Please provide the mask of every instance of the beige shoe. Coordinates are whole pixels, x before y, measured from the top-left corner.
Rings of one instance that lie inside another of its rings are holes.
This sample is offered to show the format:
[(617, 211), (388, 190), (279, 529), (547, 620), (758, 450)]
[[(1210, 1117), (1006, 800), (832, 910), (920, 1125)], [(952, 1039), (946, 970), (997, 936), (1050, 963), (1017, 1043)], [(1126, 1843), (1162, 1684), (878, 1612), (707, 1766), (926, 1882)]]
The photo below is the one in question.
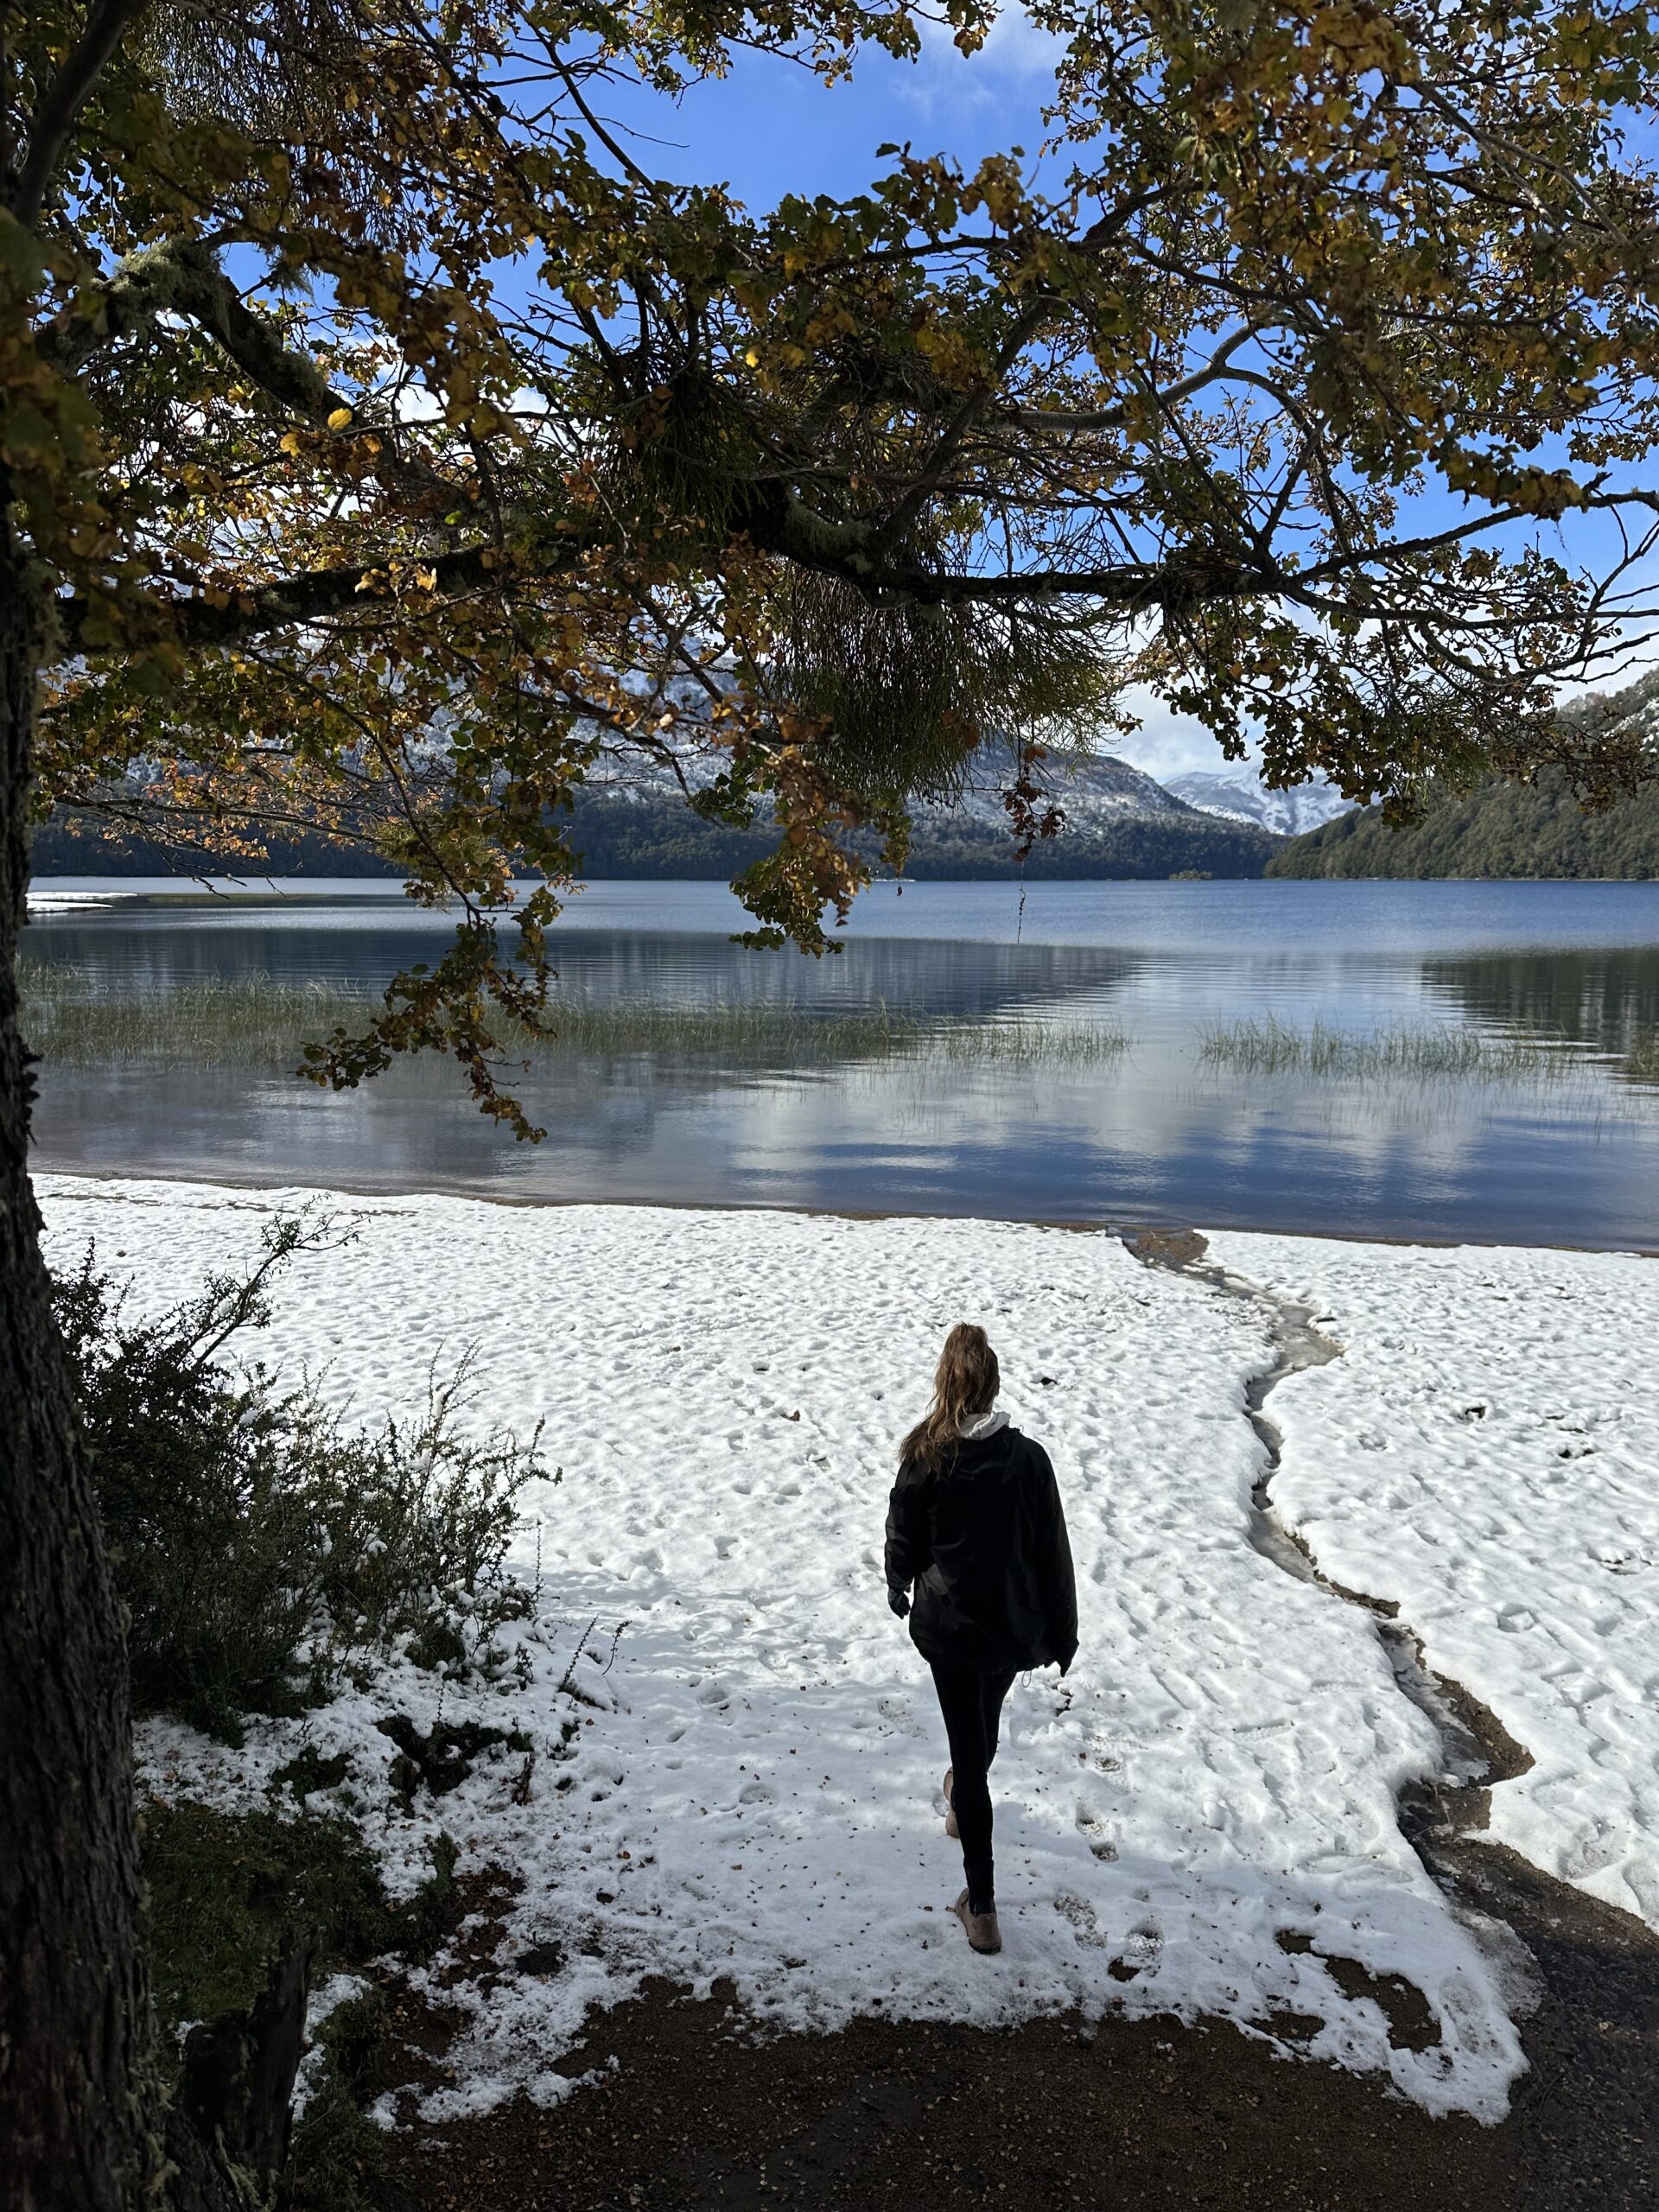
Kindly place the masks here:
[(987, 1955), (999, 1954), (1002, 1947), (997, 1916), (995, 1910), (980, 1915), (969, 1910), (969, 1891), (964, 1889), (950, 1909), (964, 1927), (970, 1946), (975, 1952)]
[(946, 1802), (945, 1831), (947, 1837), (959, 1839), (959, 1828), (952, 1801), (954, 1768), (949, 1768), (944, 1777), (943, 1791)]

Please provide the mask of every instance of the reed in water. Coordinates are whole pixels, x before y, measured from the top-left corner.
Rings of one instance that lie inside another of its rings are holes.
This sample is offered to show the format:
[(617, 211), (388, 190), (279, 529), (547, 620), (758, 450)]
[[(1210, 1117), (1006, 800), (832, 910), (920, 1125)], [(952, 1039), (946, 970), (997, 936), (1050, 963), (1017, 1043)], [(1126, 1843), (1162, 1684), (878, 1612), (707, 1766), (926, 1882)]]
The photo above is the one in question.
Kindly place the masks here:
[(1206, 1029), (1200, 1037), (1200, 1058), (1205, 1065), (1253, 1073), (1346, 1079), (1483, 1080), (1562, 1076), (1584, 1065), (1564, 1045), (1537, 1039), (1493, 1035), (1448, 1025), (1414, 1027), (1401, 1024), (1368, 1032), (1347, 1032), (1318, 1021), (1304, 1030), (1269, 1016)]
[[(495, 1032), (503, 1053), (519, 1058), (645, 1054), (780, 1066), (818, 1065), (896, 1058), (1082, 1066), (1112, 1058), (1126, 1049), (1123, 1033), (1106, 1027), (950, 1014), (921, 1015), (875, 1006), (821, 1011), (775, 1001), (723, 999), (682, 1003), (570, 996), (550, 1006), (549, 1039), (501, 1016)], [(264, 976), (200, 979), (118, 997), (83, 971), (37, 963), (25, 971), (23, 1033), (48, 1065), (293, 1065), (306, 1042), (362, 1025), (378, 1003), (371, 995), (327, 982), (291, 982)]]

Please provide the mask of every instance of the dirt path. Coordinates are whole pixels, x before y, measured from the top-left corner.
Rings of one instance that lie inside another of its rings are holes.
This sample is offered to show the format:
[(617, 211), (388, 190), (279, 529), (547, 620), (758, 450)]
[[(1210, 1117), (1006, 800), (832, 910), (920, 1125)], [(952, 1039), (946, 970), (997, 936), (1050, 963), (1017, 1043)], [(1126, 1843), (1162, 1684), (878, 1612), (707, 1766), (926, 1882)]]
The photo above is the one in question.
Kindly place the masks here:
[(1361, 2077), (1284, 2058), (1230, 2028), (1109, 2020), (1089, 2040), (1057, 2021), (1000, 2032), (861, 2022), (835, 2036), (748, 2042), (741, 2020), (719, 2002), (690, 2002), (661, 1988), (595, 2022), (587, 2046), (568, 2062), (572, 2073), (618, 2060), (618, 2072), (544, 2113), (521, 2103), (461, 2126), (399, 2135), (385, 2201), (461, 2212), (682, 2212), (682, 2208), (810, 2207), (810, 2212), (961, 2212), (963, 2207), (1135, 2209), (1135, 2212), (1508, 2212), (1578, 2200), (1530, 2196), (1522, 2182), (1517, 2129), (1485, 2130), (1471, 2120), (1437, 2121)]

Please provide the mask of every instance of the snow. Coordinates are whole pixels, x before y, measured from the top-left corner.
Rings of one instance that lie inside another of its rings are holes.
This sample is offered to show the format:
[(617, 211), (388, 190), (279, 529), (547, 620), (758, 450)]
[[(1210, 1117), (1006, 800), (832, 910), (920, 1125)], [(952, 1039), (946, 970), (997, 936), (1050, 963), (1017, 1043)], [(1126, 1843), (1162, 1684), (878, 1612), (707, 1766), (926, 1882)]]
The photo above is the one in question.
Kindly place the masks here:
[(1332, 1241), (1227, 1233), (1211, 1238), (1211, 1257), (1282, 1296), (1309, 1304), (1345, 1347), (1342, 1359), (1281, 1384), (1271, 1402), (1286, 1447), (1273, 1498), (1328, 1573), (1345, 1586), (1397, 1602), (1433, 1669), (1475, 1694), (1534, 1759), (1530, 1771), (1493, 1789), (1490, 1835), (1561, 1879), (1659, 1928), (1659, 1407), (1651, 1364), (1659, 1332), (1659, 1263), (1635, 1255), (1474, 1247), (1384, 1249)]
[(1166, 779), (1166, 788), (1197, 810), (1289, 836), (1301, 835), (1351, 810), (1351, 803), (1322, 776), (1286, 791), (1268, 789), (1248, 764), (1240, 764), (1230, 772), (1193, 771)]
[[(429, 1363), (478, 1346), (479, 1417), (545, 1431), (563, 1480), (530, 1498), (522, 1562), (536, 1585), (521, 1688), (445, 1690), (445, 1719), (485, 1718), (529, 1734), (536, 1759), (499, 1745), (453, 1794), (389, 1810), (383, 1715), (436, 1718), (438, 1684), (404, 1662), (304, 1721), (262, 1723), (232, 1751), (171, 1723), (147, 1729), (142, 1750), (150, 1786), (237, 1802), (306, 1743), (348, 1756), (366, 1834), (399, 1890), (419, 1882), (441, 1827), (461, 1845), (462, 1868), (512, 1871), (499, 1980), (442, 1990), (472, 2015), (430, 2118), (570, 2093), (586, 2013), (663, 1974), (701, 1992), (725, 1976), (759, 2024), (830, 2029), (858, 2014), (1002, 2024), (1053, 2011), (1223, 2018), (1306, 2055), (1376, 2074), (1431, 2111), (1499, 2118), (1522, 2062), (1502, 1946), (1452, 1908), (1399, 1834), (1394, 1792), (1438, 1764), (1434, 1732), (1400, 1691), (1367, 1615), (1274, 1566), (1249, 1540), (1262, 1449), (1243, 1413), (1244, 1384), (1274, 1359), (1259, 1312), (1187, 1279), (1141, 1268), (1111, 1236), (998, 1223), (583, 1206), (538, 1209), (410, 1196), (327, 1201), (355, 1224), (355, 1242), (290, 1269), (260, 1357), (316, 1370), (366, 1418), (423, 1400)], [(945, 1912), (962, 1872), (942, 1823), (943, 1734), (923, 1666), (887, 1607), (879, 1555), (896, 1437), (921, 1408), (943, 1333), (959, 1317), (984, 1320), (1001, 1354), (1009, 1409), (1054, 1455), (1078, 1565), (1083, 1651), (1065, 1683), (1050, 1670), (1015, 1684), (995, 1780), (1002, 1955), (976, 1958)], [(41, 1178), (49, 1251), (64, 1263), (96, 1236), (100, 1265), (132, 1278), (134, 1309), (156, 1309), (254, 1252), (262, 1222), (308, 1194)], [(1320, 1953), (1414, 1983), (1440, 2023), (1437, 2047), (1395, 2050), (1377, 2004), (1339, 1988)], [(1355, 1254), (1356, 1341), (1384, 1310), (1393, 1255)]]
[[(1084, 827), (1109, 817), (1180, 816), (1183, 808), (1168, 789), (1127, 760), (1108, 754), (1076, 757), (1063, 753), (1049, 761), (1038, 775), (1044, 791), (1065, 809), (1069, 823)], [(687, 748), (679, 754), (677, 772), (645, 757), (595, 760), (585, 780), (592, 790), (640, 805), (660, 804), (679, 810), (683, 805), (683, 785), (695, 791), (705, 789), (729, 763), (725, 753)], [(963, 790), (948, 799), (918, 801), (918, 819), (944, 828), (970, 822), (1008, 836), (1009, 819), (1003, 796), (1014, 773), (1014, 763), (1007, 747), (991, 744), (976, 757)]]

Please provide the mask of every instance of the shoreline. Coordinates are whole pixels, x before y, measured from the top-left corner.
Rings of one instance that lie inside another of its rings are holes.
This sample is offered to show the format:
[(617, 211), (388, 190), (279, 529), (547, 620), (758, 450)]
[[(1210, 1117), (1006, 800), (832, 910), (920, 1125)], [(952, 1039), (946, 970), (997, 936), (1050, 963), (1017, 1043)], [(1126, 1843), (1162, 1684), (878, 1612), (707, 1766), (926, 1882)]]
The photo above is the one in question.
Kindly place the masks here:
[(550, 1197), (400, 1182), (368, 1185), (173, 1171), (96, 1168), (33, 1160), (29, 1171), (31, 1182), (46, 1177), (101, 1186), (128, 1183), (256, 1192), (295, 1192), (315, 1197), (394, 1201), (399, 1198), (445, 1198), (517, 1211), (559, 1212), (582, 1208), (739, 1216), (776, 1214), (793, 1218), (855, 1222), (958, 1223), (963, 1225), (1025, 1228), (1109, 1236), (1132, 1248), (1138, 1238), (1177, 1239), (1214, 1233), (1270, 1236), (1388, 1249), (1531, 1251), (1659, 1259), (1659, 1247), (1631, 1243), (1586, 1243), (1367, 1234), (1336, 1227), (1287, 1227), (1274, 1223), (1205, 1221), (1199, 1226), (1182, 1216), (1112, 1219), (814, 1206), (777, 1200), (721, 1201), (652, 1197)]

